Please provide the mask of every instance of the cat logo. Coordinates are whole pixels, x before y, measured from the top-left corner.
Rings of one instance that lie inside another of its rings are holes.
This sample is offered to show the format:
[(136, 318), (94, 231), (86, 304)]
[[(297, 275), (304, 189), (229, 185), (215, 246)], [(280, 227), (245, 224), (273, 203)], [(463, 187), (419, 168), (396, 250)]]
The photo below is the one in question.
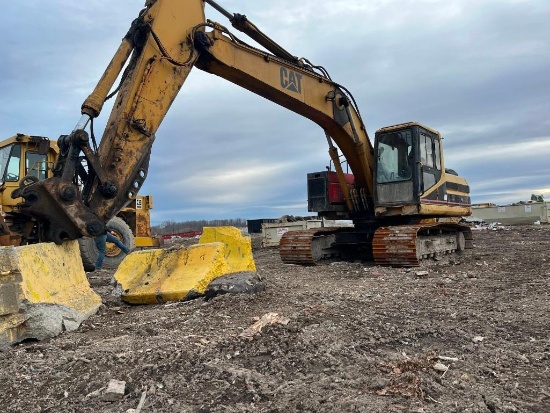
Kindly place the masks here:
[(283, 88), (293, 92), (301, 94), (302, 92), (302, 86), (301, 84), (302, 74), (296, 72), (288, 69), (284, 67), (281, 67), (280, 72), (280, 81)]

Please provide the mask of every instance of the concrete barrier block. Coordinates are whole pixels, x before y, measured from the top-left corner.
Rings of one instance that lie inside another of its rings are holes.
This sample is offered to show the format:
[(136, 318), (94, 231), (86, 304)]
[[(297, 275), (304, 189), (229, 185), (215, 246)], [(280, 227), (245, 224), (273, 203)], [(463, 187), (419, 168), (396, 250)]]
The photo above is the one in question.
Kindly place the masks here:
[(185, 248), (162, 249), (136, 251), (126, 257), (115, 273), (115, 279), (121, 286), (121, 297), (125, 302), (133, 304), (152, 304), (170, 301), (179, 301), (193, 298), (204, 295), (208, 287), (213, 280), (228, 274), (240, 272), (255, 272), (255, 264), (253, 259), (250, 238), (242, 236), (239, 229), (232, 227), (217, 227), (213, 228), (204, 228), (203, 234), (198, 244)]
[(150, 304), (183, 300), (204, 294), (208, 284), (214, 279), (229, 272), (229, 268), (224, 258), (224, 247), (222, 243), (198, 244), (186, 248), (167, 250), (149, 250), (137, 251), (127, 256), (118, 268), (115, 274), (116, 281), (121, 284), (122, 290), (121, 298), (126, 302), (134, 304)]
[(64, 331), (72, 331), (79, 327), (82, 322), (97, 311), (101, 303), (101, 298), (91, 288), (83, 268), (77, 241), (71, 241), (60, 245), (45, 243), (16, 247), (0, 247), (0, 342), (14, 343), (30, 338), (39, 340), (57, 335)]

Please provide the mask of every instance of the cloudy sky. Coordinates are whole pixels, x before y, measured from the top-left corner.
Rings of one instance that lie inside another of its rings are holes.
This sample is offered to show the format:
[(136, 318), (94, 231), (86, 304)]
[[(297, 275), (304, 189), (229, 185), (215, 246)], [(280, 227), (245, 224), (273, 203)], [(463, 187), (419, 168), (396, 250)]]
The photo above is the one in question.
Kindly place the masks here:
[[(220, 0), (216, 1), (232, 13), (242, 13), (290, 52), (325, 67), (335, 81), (344, 85), (353, 93), (371, 138), (379, 127), (416, 120), (442, 132), (447, 165), (469, 180), (473, 202), (493, 202), (501, 204), (529, 199), (532, 193), (550, 195), (550, 0), (270, 0), (264, 1)], [(323, 170), (328, 163), (327, 146), (323, 131), (317, 125), (226, 81), (194, 69), (156, 135), (148, 178), (140, 193), (154, 195), (153, 225), (169, 220), (278, 217), (284, 214), (307, 215), (306, 173)], [(4, 1), (0, 22), (3, 40), (0, 44), (0, 136), (9, 137), (19, 132), (47, 136), (53, 139), (72, 130), (80, 117), (80, 105), (96, 84), (130, 24), (144, 4), (143, 0), (48, 0)], [(206, 17), (230, 25), (223, 16), (207, 5)], [(96, 131), (102, 131), (110, 110), (107, 105), (96, 125)]]

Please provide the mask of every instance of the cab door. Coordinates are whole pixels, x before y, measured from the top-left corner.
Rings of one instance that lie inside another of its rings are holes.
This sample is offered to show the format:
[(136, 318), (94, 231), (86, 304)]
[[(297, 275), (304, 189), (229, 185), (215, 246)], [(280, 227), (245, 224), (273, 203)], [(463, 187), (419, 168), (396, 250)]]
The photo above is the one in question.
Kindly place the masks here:
[(375, 204), (378, 206), (390, 206), (417, 203), (417, 197), (415, 189), (415, 171), (413, 130), (409, 128), (401, 130), (395, 130), (385, 133), (380, 134), (376, 137), (375, 146)]
[(441, 146), (440, 137), (425, 130), (421, 130), (419, 136), (419, 156), (421, 172), (420, 181), (420, 189), (421, 195), (424, 195), (432, 189), (441, 178), (442, 171)]

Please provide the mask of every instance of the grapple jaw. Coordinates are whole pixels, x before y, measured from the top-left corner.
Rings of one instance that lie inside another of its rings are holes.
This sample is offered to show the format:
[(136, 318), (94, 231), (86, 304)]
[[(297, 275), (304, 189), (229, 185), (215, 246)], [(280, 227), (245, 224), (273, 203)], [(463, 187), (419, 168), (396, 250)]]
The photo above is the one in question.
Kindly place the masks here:
[(83, 236), (92, 237), (102, 234), (105, 230), (105, 223), (82, 202), (79, 187), (58, 177), (54, 177), (49, 179), (31, 184), (23, 188), (21, 192), (24, 202), (19, 205), (20, 211), (25, 214), (32, 216), (38, 221), (40, 241), (50, 241), (59, 245), (66, 240), (76, 239)]

